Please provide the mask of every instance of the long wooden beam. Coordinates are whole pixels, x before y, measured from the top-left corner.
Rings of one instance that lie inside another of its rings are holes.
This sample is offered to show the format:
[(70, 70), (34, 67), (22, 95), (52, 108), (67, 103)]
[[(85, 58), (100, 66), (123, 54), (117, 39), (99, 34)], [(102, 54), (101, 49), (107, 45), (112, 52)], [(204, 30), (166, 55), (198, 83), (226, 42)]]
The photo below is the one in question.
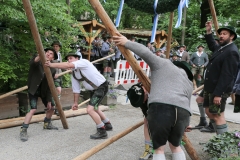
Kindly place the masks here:
[(193, 147), (192, 144), (188, 138), (187, 139), (186, 133), (184, 133), (183, 138), (184, 139), (182, 139), (185, 143), (184, 147), (188, 154), (192, 160), (200, 160), (199, 156), (198, 156), (196, 151)]
[(114, 136), (108, 139), (102, 143), (85, 152), (77, 157), (72, 160), (85, 160), (94, 154), (111, 144), (124, 136), (133, 131), (142, 125), (143, 125), (143, 123), (145, 122), (141, 121), (136, 124), (130, 127)]
[(22, 91), (28, 89), (28, 86), (23, 86), (25, 87), (22, 87), (7, 93), (0, 96), (0, 99), (2, 99), (11, 95)]
[[(31, 0), (22, 0), (24, 8), (29, 24), (31, 31), (36, 47), (38, 53), (42, 64), (45, 64), (46, 60), (45, 54), (41, 39), (39, 33), (35, 18), (30, 1)], [(48, 83), (49, 86), (57, 108), (61, 119), (62, 124), (64, 129), (68, 129), (68, 125), (63, 111), (62, 110), (61, 104), (59, 99), (57, 95), (57, 93), (52, 76), (51, 72), (49, 68), (49, 67), (43, 65), (44, 72), (46, 76)]]
[(201, 85), (201, 86), (197, 88), (194, 90), (193, 90), (192, 94), (193, 94), (203, 89), (204, 87), (204, 85)]
[[(23, 121), (25, 117), (19, 117), (17, 118), (16, 118), (0, 120), (0, 129), (8, 128), (12, 127), (21, 126)], [(72, 117), (78, 116), (80, 115), (87, 114), (86, 108), (81, 108), (83, 109), (75, 110), (74, 111), (70, 109), (71, 110), (64, 111), (64, 115), (65, 114), (67, 118)], [(46, 114), (37, 114), (39, 115), (34, 115), (31, 120), (30, 123), (43, 122), (45, 115)], [(100, 109), (100, 110), (105, 111), (109, 109), (109, 107), (107, 106), (102, 106), (101, 104)], [(56, 115), (53, 115), (52, 118), (52, 120), (56, 120), (60, 119), (60, 117)], [(79, 107), (88, 102), (90, 100), (86, 100), (85, 103), (83, 103), (79, 104)]]
[(217, 36), (219, 37), (219, 36), (217, 32), (218, 28), (219, 30), (218, 22), (215, 9), (213, 0), (208, 0), (210, 8), (211, 13), (213, 20), (214, 25)]
[[(13, 118), (0, 120), (0, 124), (7, 122), (17, 121), (18, 119), (18, 118), (21, 119), (24, 117), (17, 117), (17, 118)], [(78, 108), (79, 108), (90, 101), (90, 99), (88, 99), (84, 101), (79, 104), (78, 103)]]

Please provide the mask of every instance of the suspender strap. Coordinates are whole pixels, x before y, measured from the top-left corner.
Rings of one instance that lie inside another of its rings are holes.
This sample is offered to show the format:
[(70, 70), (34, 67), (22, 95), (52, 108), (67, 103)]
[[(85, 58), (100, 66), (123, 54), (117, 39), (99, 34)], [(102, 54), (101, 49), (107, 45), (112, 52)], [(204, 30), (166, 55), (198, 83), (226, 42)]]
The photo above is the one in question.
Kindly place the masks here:
[(92, 82), (84, 76), (83, 75), (80, 69), (79, 71), (80, 73), (82, 78), (81, 79), (77, 79), (75, 75), (75, 72), (72, 73), (74, 78), (79, 81), (85, 81), (89, 84), (95, 89), (99, 88)]

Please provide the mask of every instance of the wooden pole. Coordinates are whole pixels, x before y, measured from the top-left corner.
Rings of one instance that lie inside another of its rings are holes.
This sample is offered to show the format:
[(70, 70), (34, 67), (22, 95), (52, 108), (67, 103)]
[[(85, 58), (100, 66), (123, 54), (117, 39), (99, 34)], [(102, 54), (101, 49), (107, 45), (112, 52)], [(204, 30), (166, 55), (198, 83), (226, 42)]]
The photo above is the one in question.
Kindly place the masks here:
[(105, 59), (115, 56), (115, 53), (112, 54), (107, 56), (96, 60), (94, 61), (92, 61), (92, 63), (96, 63)]
[(173, 24), (174, 12), (171, 12), (170, 15), (169, 25), (168, 30), (167, 45), (166, 54), (166, 58), (169, 59), (170, 55), (171, 44), (172, 36), (172, 28)]
[(141, 121), (136, 124), (130, 127), (114, 136), (108, 139), (102, 143), (85, 152), (79, 156), (73, 159), (74, 160), (85, 160), (91, 156), (92, 155), (96, 153), (109, 145), (126, 135), (136, 129), (142, 125), (143, 125), (143, 123), (145, 122)]
[[(5, 122), (9, 122), (16, 121), (16, 119), (23, 118), (25, 117), (17, 117), (19, 118), (14, 118), (8, 119), (0, 120), (0, 124), (4, 123)], [(78, 108), (79, 108), (90, 101), (90, 99), (88, 99), (84, 101), (79, 104), (78, 103)], [(64, 111), (65, 113), (67, 112), (65, 111)], [(77, 109), (76, 111), (78, 111)], [(71, 109), (70, 108), (70, 110), (71, 110)], [(54, 116), (54, 115), (53, 114), (53, 116)]]
[(90, 100), (90, 98), (86, 100), (78, 105), (78, 107), (79, 107), (89, 102)]
[[(36, 46), (42, 64), (45, 64), (46, 60), (45, 54), (41, 40), (39, 33), (34, 15), (32, 9), (31, 5), (30, 0), (21, 0), (23, 1), (24, 9), (26, 13), (30, 27)], [(68, 125), (63, 111), (62, 110), (61, 104), (58, 98), (55, 86), (53, 80), (52, 75), (50, 70), (48, 66), (43, 65), (44, 72), (46, 77), (53, 97), (56, 104), (57, 109), (58, 109), (62, 124), (64, 129), (68, 129)]]
[(193, 94), (203, 89), (204, 87), (204, 85), (201, 85), (201, 86), (197, 88), (194, 90), (193, 90), (192, 94)]
[(187, 138), (186, 133), (184, 133), (183, 138), (184, 139), (182, 139), (185, 143), (184, 147), (188, 154), (192, 160), (200, 160), (200, 158), (198, 156), (196, 151), (193, 147), (189, 139)]
[[(139, 64), (138, 64), (136, 59), (134, 57), (129, 50), (122, 46), (118, 46), (119, 49), (131, 66), (135, 73), (138, 77), (141, 82), (148, 92), (150, 92), (150, 80), (143, 71)], [(111, 20), (100, 3), (99, 0), (88, 0), (89, 2), (104, 24), (106, 28), (106, 29), (111, 35), (115, 36), (117, 32), (118, 33), (119, 33)]]
[(20, 92), (27, 89), (28, 87), (29, 86), (25, 86), (23, 87), (22, 87), (7, 93), (0, 96), (0, 99), (2, 99), (13, 94)]
[(90, 62), (91, 50), (92, 45), (93, 37), (92, 39), (93, 34), (92, 36), (93, 29), (93, 25), (90, 25), (89, 32), (90, 33), (91, 33), (89, 36), (89, 40), (88, 44), (89, 43), (88, 55), (88, 59)]
[(216, 33), (219, 38), (219, 36), (217, 32), (218, 28), (219, 28), (218, 23), (217, 17), (216, 14), (215, 7), (213, 1), (214, 0), (208, 0), (211, 12), (211, 13), (213, 20)]
[(72, 72), (72, 70), (68, 70), (63, 72), (62, 72), (58, 74), (58, 77), (68, 73)]
[[(0, 129), (8, 128), (12, 127), (21, 126), (23, 121), (25, 117), (17, 117), (19, 118), (14, 118), (10, 119), (0, 120)], [(64, 111), (64, 115), (65, 114), (67, 118), (87, 114), (86, 108), (82, 108), (82, 109), (72, 111), (74, 110), (72, 110)], [(34, 115), (31, 120), (30, 123), (43, 122), (43, 120), (45, 116), (45, 114), (37, 114), (39, 115)], [(105, 111), (109, 109), (108, 106), (99, 106), (100, 108), (100, 110)], [(53, 115), (52, 118), (52, 120), (56, 120), (60, 119), (60, 117), (56, 115)]]

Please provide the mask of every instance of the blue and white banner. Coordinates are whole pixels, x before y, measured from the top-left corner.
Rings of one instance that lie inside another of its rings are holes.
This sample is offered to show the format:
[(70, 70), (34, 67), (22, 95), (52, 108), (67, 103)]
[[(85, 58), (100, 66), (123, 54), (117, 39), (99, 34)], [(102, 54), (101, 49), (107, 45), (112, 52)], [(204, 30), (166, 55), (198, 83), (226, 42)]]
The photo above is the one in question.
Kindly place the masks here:
[(182, 12), (184, 7), (186, 6), (188, 9), (188, 6), (189, 0), (181, 0), (178, 7), (178, 19), (176, 24), (175, 27), (176, 28), (180, 27), (182, 19)]
[(156, 11), (158, 2), (158, 0), (155, 0), (153, 8), (154, 8), (155, 15), (154, 16), (154, 23), (153, 24), (151, 38), (150, 43), (154, 43), (155, 42), (155, 38), (157, 29), (158, 21), (158, 15)]
[(118, 12), (117, 19), (116, 17), (116, 22), (115, 26), (118, 27), (119, 27), (121, 17), (124, 3), (124, 0), (121, 0), (120, 5)]

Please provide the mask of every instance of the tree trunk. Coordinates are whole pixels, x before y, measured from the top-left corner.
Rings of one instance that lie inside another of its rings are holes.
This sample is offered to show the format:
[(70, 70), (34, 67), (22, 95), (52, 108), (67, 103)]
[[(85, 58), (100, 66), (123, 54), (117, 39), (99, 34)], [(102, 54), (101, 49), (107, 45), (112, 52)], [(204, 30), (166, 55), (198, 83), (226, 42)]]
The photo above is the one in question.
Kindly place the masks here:
[(185, 43), (185, 39), (186, 27), (186, 12), (187, 8), (185, 7), (184, 7), (183, 12), (183, 24), (182, 28), (183, 26), (182, 33), (181, 44), (184, 44)]
[(70, 14), (70, 2), (71, 4), (70, 0), (66, 0), (66, 3), (68, 6), (67, 14), (71, 15)]

